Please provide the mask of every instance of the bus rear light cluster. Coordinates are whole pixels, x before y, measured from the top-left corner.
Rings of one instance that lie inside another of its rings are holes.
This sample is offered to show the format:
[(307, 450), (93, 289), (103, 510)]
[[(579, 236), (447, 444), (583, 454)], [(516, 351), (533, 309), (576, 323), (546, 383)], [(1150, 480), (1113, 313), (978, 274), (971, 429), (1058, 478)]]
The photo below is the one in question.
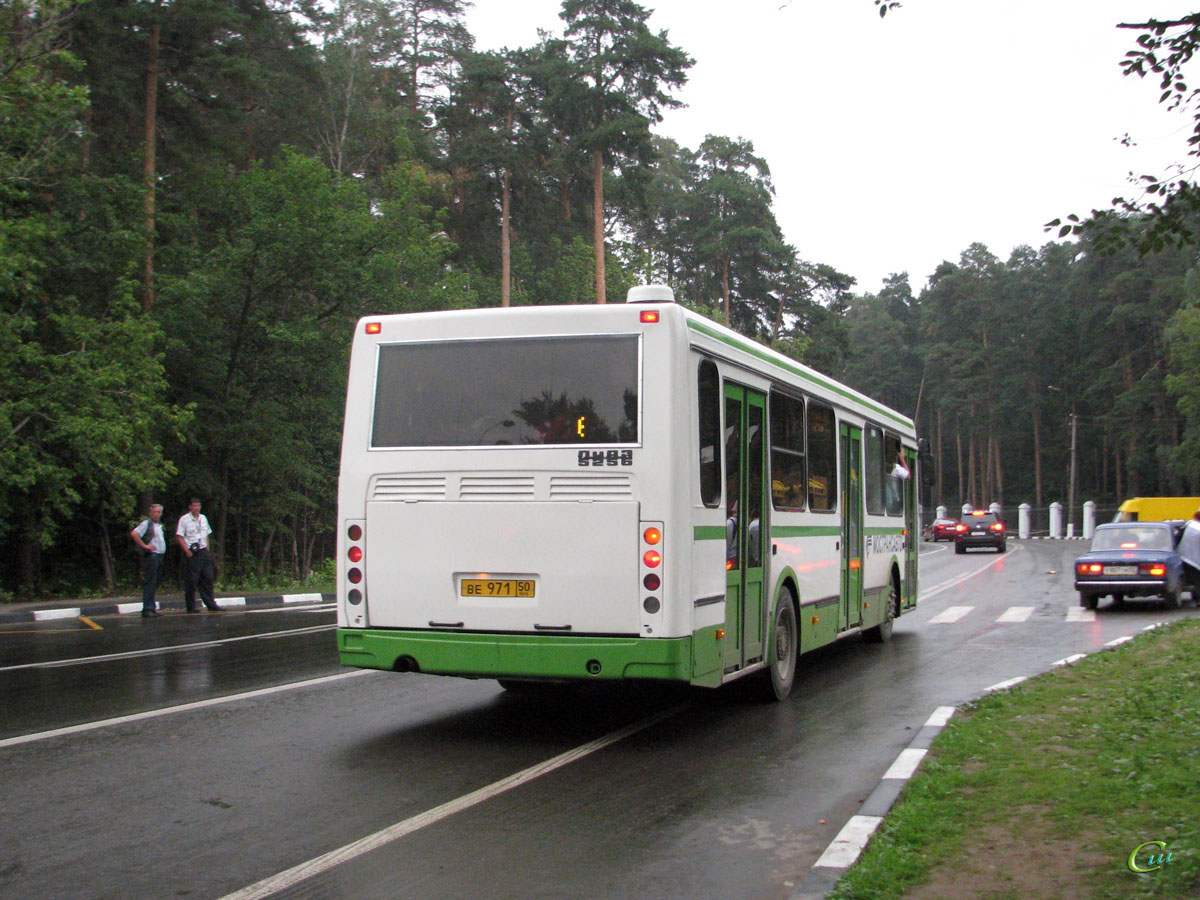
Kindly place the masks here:
[[(352, 585), (359, 585), (363, 579), (363, 571), (362, 564), (365, 554), (362, 544), (364, 535), (362, 525), (355, 523), (349, 525), (346, 532), (347, 542), (347, 559), (353, 564), (346, 569), (346, 580)], [(357, 605), (362, 602), (363, 596), (361, 589), (355, 587), (348, 590), (346, 596), (348, 602), (352, 605)]]
[(643, 585), (647, 592), (652, 592), (643, 599), (643, 608), (646, 613), (652, 615), (657, 614), (661, 608), (661, 600), (653, 592), (657, 592), (662, 586), (662, 579), (658, 571), (645, 571), (659, 569), (663, 562), (662, 546), (663, 536), (661, 525), (644, 525), (641, 537), (643, 549), (642, 561), (643, 571)]

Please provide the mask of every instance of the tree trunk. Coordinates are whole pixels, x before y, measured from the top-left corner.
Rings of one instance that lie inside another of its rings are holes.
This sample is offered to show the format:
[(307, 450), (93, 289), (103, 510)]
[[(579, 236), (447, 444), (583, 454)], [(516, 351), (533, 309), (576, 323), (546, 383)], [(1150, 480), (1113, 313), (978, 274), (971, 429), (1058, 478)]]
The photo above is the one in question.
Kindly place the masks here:
[(725, 253), (722, 259), (722, 293), (724, 318), (726, 326), (731, 326), (730, 280), (730, 267), (731, 263), (729, 254)]
[(99, 511), (99, 542), (102, 571), (105, 585), (110, 591), (116, 587), (115, 566), (115, 561), (113, 556), (105, 514), (102, 505)]
[(966, 496), (964, 492), (964, 471), (963, 462), (962, 439), (961, 431), (956, 431), (957, 469), (958, 493), (958, 503), (960, 507), (966, 502)]
[(1040, 408), (1035, 405), (1033, 411), (1034, 472), (1035, 478), (1035, 508), (1041, 509), (1043, 503), (1042, 461), (1041, 434)]
[(511, 189), (509, 170), (505, 167), (502, 178), (501, 237), (501, 307), (507, 307), (511, 305)]
[(144, 202), (144, 227), (145, 231), (142, 280), (142, 311), (149, 312), (153, 307), (155, 298), (154, 269), (156, 195), (156, 140), (157, 94), (159, 71), (160, 25), (156, 21), (150, 29), (146, 76), (146, 92), (144, 118), (144, 153), (143, 168)]
[(595, 150), (593, 154), (593, 218), (596, 303), (606, 304), (605, 240), (604, 229), (603, 166), (603, 156), (601, 150)]

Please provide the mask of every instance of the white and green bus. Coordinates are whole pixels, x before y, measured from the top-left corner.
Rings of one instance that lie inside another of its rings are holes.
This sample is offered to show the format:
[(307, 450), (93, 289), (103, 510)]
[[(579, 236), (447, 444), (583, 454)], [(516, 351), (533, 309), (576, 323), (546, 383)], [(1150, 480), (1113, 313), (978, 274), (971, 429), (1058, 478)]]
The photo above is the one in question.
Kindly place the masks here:
[(917, 469), (917, 440), (911, 419), (676, 303), (669, 287), (635, 287), (625, 304), (462, 310), (367, 317), (357, 324), (351, 355), (339, 485), (338, 647), (342, 664), (364, 668), (496, 679), (510, 689), (535, 682), (659, 679), (715, 687), (753, 673), (779, 699), (791, 691), (797, 655), (855, 632), (874, 642), (889, 639), (895, 617), (915, 606), (917, 591), (917, 479), (902, 476)]

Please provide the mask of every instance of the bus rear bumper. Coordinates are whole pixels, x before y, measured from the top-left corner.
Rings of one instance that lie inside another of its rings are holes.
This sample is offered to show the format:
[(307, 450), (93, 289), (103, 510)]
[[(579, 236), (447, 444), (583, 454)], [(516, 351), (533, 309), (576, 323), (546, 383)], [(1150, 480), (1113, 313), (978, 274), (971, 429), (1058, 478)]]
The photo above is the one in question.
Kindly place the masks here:
[(341, 664), (361, 668), (485, 678), (522, 678), (556, 680), (596, 680), (649, 679), (688, 682), (692, 671), (692, 638), (645, 639), (633, 637), (563, 636), (481, 633), (454, 633), (410, 630), (340, 628), (336, 633)]

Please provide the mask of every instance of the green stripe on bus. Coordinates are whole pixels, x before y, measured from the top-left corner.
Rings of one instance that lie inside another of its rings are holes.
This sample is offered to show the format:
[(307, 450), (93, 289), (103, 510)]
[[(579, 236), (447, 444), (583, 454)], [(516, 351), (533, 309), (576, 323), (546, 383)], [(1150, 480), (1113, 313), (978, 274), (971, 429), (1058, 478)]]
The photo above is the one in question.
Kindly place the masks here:
[(772, 537), (805, 537), (828, 536), (839, 536), (842, 531), (841, 526), (834, 525), (832, 526), (772, 526), (770, 530)]
[(726, 530), (724, 526), (694, 526), (694, 540), (700, 541), (711, 540), (725, 540), (726, 536)]
[(763, 361), (784, 369), (799, 377), (861, 405), (910, 429), (914, 429), (914, 422), (888, 409), (821, 376), (817, 373), (799, 368), (782, 356), (769, 355), (763, 348), (746, 340), (740, 340), (718, 331), (703, 323), (688, 318), (687, 327), (748, 353)]

